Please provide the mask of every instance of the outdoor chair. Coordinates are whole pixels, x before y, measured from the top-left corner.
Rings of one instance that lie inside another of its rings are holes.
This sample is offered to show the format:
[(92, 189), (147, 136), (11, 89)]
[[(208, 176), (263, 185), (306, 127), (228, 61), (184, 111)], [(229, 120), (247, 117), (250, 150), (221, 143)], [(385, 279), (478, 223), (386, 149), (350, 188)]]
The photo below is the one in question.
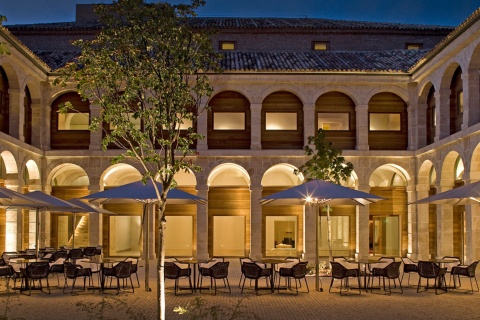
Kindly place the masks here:
[(352, 269), (347, 268), (339, 262), (331, 261), (332, 273), (332, 277), (329, 290), (330, 293), (333, 286), (334, 280), (340, 280), (340, 295), (344, 295), (344, 282), (345, 284), (345, 292), (350, 289), (348, 279), (351, 278), (357, 278), (359, 294), (361, 294), (360, 279), (360, 273), (358, 268)]
[[(470, 279), (471, 289), (471, 290), (466, 291), (473, 293), (473, 284), (472, 279), (475, 279), (476, 287), (477, 285), (477, 290), (475, 291), (479, 292), (479, 288), (478, 283), (476, 277), (476, 269), (479, 262), (479, 260), (475, 261), (469, 265), (460, 265), (452, 267), (451, 272), (451, 277), (453, 277), (454, 283), (454, 288), (456, 289), (461, 287), (461, 282), (460, 278), (465, 277)], [(458, 288), (457, 286), (455, 278), (457, 277), (458, 279)]]
[[(244, 262), (253, 262), (253, 260), (251, 258), (247, 257), (241, 257), (240, 259), (239, 257), (240, 265), (241, 267)], [(238, 287), (241, 288), (241, 285), (243, 277), (243, 273), (241, 273), (241, 278), (240, 276)]]
[[(380, 268), (376, 267), (372, 269), (371, 276), (372, 278), (371, 283), (372, 281), (370, 288), (373, 293), (373, 286), (374, 278), (377, 277), (378, 279), (378, 284), (380, 287), (380, 278), (383, 278), (383, 288), (385, 292), (389, 295), (393, 292), (391, 286), (391, 280), (393, 280), (394, 285), (396, 289), (396, 281), (398, 278), (399, 282), (400, 292), (397, 293), (403, 293), (403, 290), (400, 279), (400, 269), (401, 261), (395, 262), (396, 261), (389, 263), (385, 268)], [(386, 283), (385, 279), (388, 279), (388, 291), (386, 288)]]
[[(244, 262), (241, 267), (241, 271), (243, 275), (243, 282), (241, 292), (243, 294), (244, 287), (246, 279), (254, 280), (255, 284), (255, 291), (258, 296), (259, 292), (258, 280), (261, 278), (265, 278), (267, 282), (267, 286), (269, 286), (272, 269), (270, 268), (263, 268), (254, 262)], [(272, 289), (274, 288), (269, 288)]]
[(74, 262), (75, 260), (83, 258), (83, 250), (78, 248), (76, 249), (70, 249), (68, 252), (68, 259), (69, 259)]
[(203, 263), (198, 263), (198, 272), (197, 287), (201, 287), (202, 278), (205, 277), (211, 277), (211, 267), (218, 262), (224, 262), (224, 258), (222, 257), (213, 257), (213, 258)]
[(49, 263), (50, 267), (50, 274), (52, 275), (56, 274), (57, 276), (57, 284), (58, 288), (60, 286), (59, 281), (59, 275), (65, 273), (64, 266), (65, 258), (61, 257), (54, 261)]
[(85, 247), (83, 250), (83, 257), (86, 258), (91, 259), (95, 258), (96, 254), (96, 247)]
[(434, 285), (435, 293), (438, 294), (438, 289), (444, 290), (446, 292), (447, 290), (445, 278), (445, 274), (447, 273), (447, 268), (441, 268), (433, 262), (425, 261), (418, 261), (418, 272), (419, 278), (417, 288), (417, 293), (420, 292), (421, 284), (421, 279), (423, 278), (427, 279), (427, 283), (426, 287), (424, 291), (426, 291), (430, 288), (429, 285), (429, 280), (434, 278)]
[(231, 290), (228, 279), (228, 274), (229, 262), (219, 261), (207, 268), (203, 266), (200, 270), (200, 282), (199, 289), (201, 294), (202, 290), (202, 283), (204, 277), (210, 277), (210, 289), (213, 284), (214, 291), (215, 296), (217, 292), (217, 287), (216, 280), (222, 279), (224, 283), (224, 288), (228, 288), (228, 293), (231, 293)]
[(63, 289), (63, 293), (65, 293), (65, 290), (68, 286), (68, 279), (72, 280), (71, 294), (73, 295), (76, 294), (75, 289), (76, 278), (83, 278), (84, 283), (83, 284), (83, 290), (80, 291), (86, 291), (86, 280), (88, 276), (90, 286), (92, 283), (92, 273), (90, 268), (84, 268), (78, 265), (76, 265), (70, 262), (65, 262), (64, 264), (65, 276), (65, 280)]
[[(49, 276), (50, 266), (48, 262), (32, 262), (26, 266), (25, 270), (26, 274), (26, 281), (28, 281), (29, 296), (31, 293), (32, 287), (38, 289), (42, 292), (50, 294), (50, 290), (48, 278)], [(45, 279), (47, 284), (47, 288), (48, 292), (44, 292), (42, 282), (43, 279)], [(37, 281), (38, 283), (38, 287), (33, 287)]]
[(105, 278), (109, 278), (112, 280), (114, 277), (117, 281), (117, 287), (111, 287), (108, 289), (117, 289), (117, 294), (121, 293), (120, 292), (120, 288), (125, 288), (125, 285), (120, 286), (120, 279), (122, 279), (122, 283), (128, 279), (130, 280), (132, 292), (130, 293), (134, 293), (134, 288), (133, 283), (131, 278), (131, 274), (132, 262), (130, 261), (124, 261), (116, 263), (112, 268), (103, 268), (103, 274)]
[(289, 267), (281, 267), (279, 270), (279, 274), (277, 291), (280, 293), (280, 286), (281, 278), (283, 277), (287, 279), (287, 288), (291, 290), (291, 279), (295, 280), (296, 294), (297, 296), (299, 292), (298, 290), (298, 286), (302, 287), (301, 286), (301, 279), (304, 279), (306, 284), (307, 292), (309, 292), (308, 284), (306, 278), (308, 260), (303, 262), (296, 262), (293, 266)]
[[(288, 257), (286, 258), (285, 259), (285, 263), (283, 263), (275, 264), (274, 270), (275, 272), (274, 278), (276, 279), (279, 274), (280, 268), (291, 268), (291, 267), (299, 262), (300, 262), (300, 258), (296, 257)], [(288, 281), (288, 278), (285, 278), (285, 281)], [(287, 282), (286, 285), (288, 285)]]
[(400, 282), (401, 284), (403, 281), (403, 279), (406, 272), (408, 275), (408, 280), (407, 285), (410, 285), (409, 280), (410, 282), (410, 274), (413, 273), (417, 273), (418, 275), (418, 263), (414, 262), (414, 261), (407, 257), (402, 257), (403, 267), (403, 271), (402, 276)]
[(177, 292), (182, 289), (186, 289), (179, 286), (179, 280), (182, 278), (188, 278), (189, 284), (188, 290), (189, 288), (193, 294), (193, 290), (191, 278), (191, 271), (192, 271), (190, 267), (186, 268), (182, 268), (178, 266), (175, 262), (165, 262), (164, 267), (164, 278), (174, 280), (174, 294), (177, 295)]
[(15, 271), (14, 270), (12, 266), (8, 265), (6, 266), (0, 266), (0, 278), (3, 278), (5, 282), (6, 290), (6, 292), (9, 292), (10, 287), (9, 284), (11, 278), (12, 280)]
[(124, 260), (124, 261), (128, 261), (132, 262), (131, 275), (135, 274), (134, 275), (136, 276), (138, 288), (140, 287), (140, 285), (138, 275), (138, 258), (134, 257), (129, 257)]

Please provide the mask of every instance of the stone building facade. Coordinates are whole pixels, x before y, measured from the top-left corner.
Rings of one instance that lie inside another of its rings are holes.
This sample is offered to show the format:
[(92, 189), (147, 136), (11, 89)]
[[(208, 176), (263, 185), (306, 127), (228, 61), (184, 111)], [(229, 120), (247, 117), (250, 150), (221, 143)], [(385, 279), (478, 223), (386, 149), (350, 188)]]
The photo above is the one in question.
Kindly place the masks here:
[[(414, 200), (480, 179), (480, 72), (480, 14), (478, 10), (456, 28), (316, 19), (250, 19), (194, 18), (195, 28), (215, 27), (220, 31), (211, 39), (224, 55), (224, 73), (209, 76), (215, 90), (208, 103), (212, 109), (200, 115), (197, 131), (207, 137), (196, 144), (197, 155), (191, 159), (204, 169), (199, 173), (178, 175), (178, 187), (208, 199), (207, 205), (170, 205), (167, 210), (167, 255), (186, 256), (301, 256), (313, 262), (315, 251), (315, 209), (309, 206), (261, 206), (258, 200), (267, 195), (303, 182), (292, 172), (307, 160), (302, 148), (319, 127), (327, 130), (327, 137), (343, 150), (343, 156), (354, 165), (354, 175), (345, 185), (389, 199), (365, 207), (341, 206), (333, 208), (334, 255), (356, 256), (389, 255), (423, 258), (457, 255), (465, 262), (480, 258), (480, 212), (477, 206), (415, 205)], [(109, 187), (139, 180), (141, 170), (134, 164), (111, 165), (111, 160), (120, 150), (101, 150), (101, 133), (85, 130), (82, 123), (58, 118), (58, 104), (66, 100), (80, 102), (73, 88), (62, 88), (52, 85), (57, 69), (79, 53), (67, 42), (72, 39), (93, 37), (98, 27), (90, 17), (91, 8), (78, 5), (77, 21), (70, 23), (8, 26), (0, 29), (0, 40), (9, 44), (11, 54), (0, 56), (0, 134), (1, 178), (6, 187), (19, 191), (40, 190), (65, 199), (82, 196)], [(137, 206), (119, 206), (111, 203), (107, 208), (119, 216), (82, 215), (75, 222), (69, 213), (42, 213), (41, 246), (69, 245), (69, 226), (74, 222), (76, 243), (91, 245), (102, 244), (110, 256), (141, 255), (141, 209)], [(33, 245), (35, 216), (23, 210), (7, 210), (0, 217), (0, 248), (5, 251), (23, 250)], [(100, 107), (88, 104), (80, 106), (92, 116), (99, 115)], [(320, 253), (326, 255), (325, 232), (320, 235)], [(142, 231), (155, 235), (155, 222)], [(326, 229), (323, 215), (320, 230)], [(223, 120), (231, 127), (220, 128)], [(272, 127), (278, 120), (280, 128)]]

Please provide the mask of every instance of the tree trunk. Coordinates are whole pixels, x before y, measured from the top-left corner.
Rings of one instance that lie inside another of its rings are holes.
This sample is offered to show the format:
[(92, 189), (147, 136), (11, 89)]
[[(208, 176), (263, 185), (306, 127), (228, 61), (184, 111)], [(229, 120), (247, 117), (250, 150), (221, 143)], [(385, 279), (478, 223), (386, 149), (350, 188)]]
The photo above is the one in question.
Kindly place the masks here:
[(331, 232), (332, 234), (331, 227), (330, 211), (331, 207), (328, 205), (326, 206), (327, 212), (327, 239), (329, 254), (329, 261), (332, 261), (333, 259), (332, 247), (331, 240)]
[(157, 268), (158, 272), (157, 291), (157, 297), (159, 301), (158, 306), (159, 307), (158, 314), (160, 320), (166, 319), (165, 316), (166, 307), (165, 300), (165, 288), (164, 271), (165, 251), (164, 234), (166, 223), (163, 212), (161, 208), (165, 208), (164, 204), (163, 206), (159, 206), (159, 233), (157, 257)]

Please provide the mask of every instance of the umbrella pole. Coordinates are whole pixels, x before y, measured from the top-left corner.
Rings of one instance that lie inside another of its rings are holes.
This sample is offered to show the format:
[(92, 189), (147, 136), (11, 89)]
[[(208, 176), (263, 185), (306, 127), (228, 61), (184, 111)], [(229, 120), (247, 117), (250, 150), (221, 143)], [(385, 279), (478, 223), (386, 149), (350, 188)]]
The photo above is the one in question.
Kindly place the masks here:
[(316, 204), (314, 204), (315, 210), (315, 226), (316, 224), (315, 231), (316, 229), (315, 246), (315, 285), (316, 291), (320, 291), (319, 278), (319, 228), (318, 230), (319, 222), (319, 206)]
[(39, 251), (39, 241), (40, 223), (39, 219), (40, 217), (39, 210), (41, 209), (37, 208), (36, 211), (36, 245), (35, 243), (36, 256), (38, 259)]
[(75, 248), (75, 234), (76, 224), (75, 226), (76, 218), (76, 213), (73, 213), (73, 224), (72, 241), (72, 248)]

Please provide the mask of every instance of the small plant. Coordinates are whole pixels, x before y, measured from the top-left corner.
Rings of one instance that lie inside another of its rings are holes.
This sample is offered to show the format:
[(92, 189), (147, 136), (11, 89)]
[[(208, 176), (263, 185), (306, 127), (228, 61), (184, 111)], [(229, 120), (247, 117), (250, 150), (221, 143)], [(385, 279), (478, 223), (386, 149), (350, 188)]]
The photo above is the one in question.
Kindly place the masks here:
[(190, 319), (194, 320), (201, 319), (223, 320), (236, 319), (259, 319), (259, 317), (252, 312), (248, 311), (244, 311), (246, 307), (241, 305), (243, 300), (239, 300), (233, 307), (231, 307), (225, 305), (219, 306), (216, 305), (212, 306), (206, 306), (206, 300), (199, 297), (196, 297), (190, 305), (190, 303), (185, 307), (178, 306), (174, 308), (174, 312), (178, 313), (180, 315), (186, 315)]

